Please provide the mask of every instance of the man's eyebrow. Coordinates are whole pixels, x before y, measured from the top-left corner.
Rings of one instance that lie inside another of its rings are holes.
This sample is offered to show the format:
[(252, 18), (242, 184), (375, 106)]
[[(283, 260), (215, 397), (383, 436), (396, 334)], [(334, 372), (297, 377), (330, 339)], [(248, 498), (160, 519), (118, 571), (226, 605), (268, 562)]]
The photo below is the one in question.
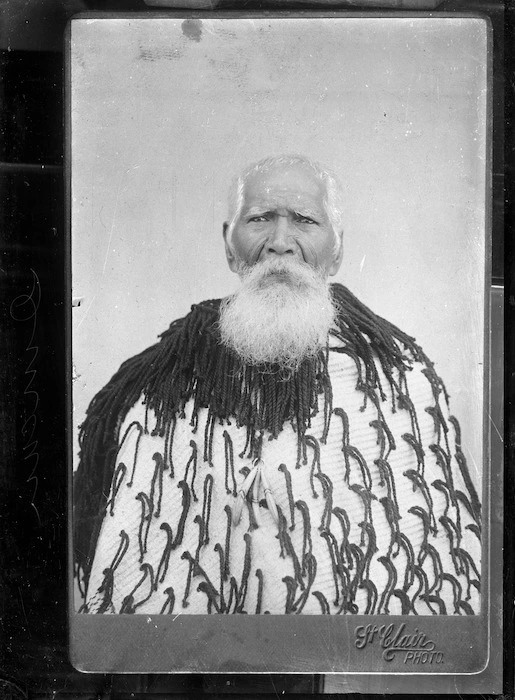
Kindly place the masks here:
[(245, 217), (251, 217), (256, 215), (260, 215), (273, 213), (273, 210), (268, 207), (256, 205), (244, 210)]
[[(292, 208), (288, 207), (288, 210), (295, 215), (316, 219), (320, 219), (323, 214), (319, 211), (310, 207), (297, 206), (299, 207)], [(276, 208), (270, 208), (270, 206), (262, 205), (264, 206), (255, 205), (247, 209), (244, 210), (244, 217), (251, 217), (258, 215), (262, 215), (273, 214), (276, 210)]]
[(311, 218), (316, 219), (320, 219), (321, 215), (321, 212), (307, 207), (306, 208), (302, 207), (299, 207), (294, 210), (295, 214), (299, 216)]

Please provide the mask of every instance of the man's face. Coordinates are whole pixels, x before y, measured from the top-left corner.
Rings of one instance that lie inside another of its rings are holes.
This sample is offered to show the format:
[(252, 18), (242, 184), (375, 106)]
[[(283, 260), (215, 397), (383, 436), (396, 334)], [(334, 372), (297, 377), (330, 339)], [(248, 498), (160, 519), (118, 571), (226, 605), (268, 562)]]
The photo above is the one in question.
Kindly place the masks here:
[(309, 169), (300, 164), (291, 166), (281, 165), (265, 173), (257, 173), (250, 177), (245, 186), (243, 206), (234, 228), (231, 241), (226, 241), (226, 253), (231, 270), (238, 272), (242, 262), (249, 266), (268, 259), (285, 260), (295, 258), (319, 270), (326, 276), (337, 274), (341, 261), (341, 241), (335, 254), (335, 236), (324, 206), (324, 188)]

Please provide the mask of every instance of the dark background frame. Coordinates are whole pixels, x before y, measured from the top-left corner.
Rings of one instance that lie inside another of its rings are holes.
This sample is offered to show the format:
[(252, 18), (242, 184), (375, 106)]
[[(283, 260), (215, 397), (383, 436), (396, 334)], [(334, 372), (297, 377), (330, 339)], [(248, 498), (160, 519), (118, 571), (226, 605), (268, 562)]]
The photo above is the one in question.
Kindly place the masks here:
[[(0, 307), (2, 311), (0, 386), (2, 429), (0, 472), (2, 497), (0, 550), (2, 638), (0, 642), (0, 698), (53, 698), (197, 697), (201, 692), (215, 697), (253, 694), (310, 696), (323, 688), (323, 679), (316, 675), (85, 675), (75, 671), (68, 660), (67, 629), (67, 494), (65, 374), (66, 348), (64, 329), (66, 313), (65, 239), (66, 232), (63, 167), (63, 39), (67, 19), (80, 10), (137, 12), (162, 10), (147, 7), (142, 0), (41, 0), (31, 3), (13, 1), (2, 10), (0, 66), (0, 179), (2, 210), (2, 247)], [(493, 28), (494, 54), (493, 112), (494, 128), (493, 171), (492, 284), (497, 286), (497, 305), (502, 304), (502, 286), (506, 267), (506, 358), (515, 356), (514, 328), (515, 286), (509, 273), (513, 265), (513, 243), (508, 235), (504, 251), (504, 229), (513, 221), (513, 201), (506, 198), (513, 175), (513, 84), (503, 78), (512, 74), (513, 7), (500, 2), (445, 0), (432, 9), (451, 13), (469, 11), (490, 16)], [(507, 517), (505, 573), (505, 630), (504, 693), (513, 693), (513, 533)], [(506, 443), (505, 501), (508, 514), (515, 495), (513, 471), (514, 443), (512, 435), (514, 390), (510, 372), (506, 371), (506, 416), (510, 426)], [(381, 10), (341, 1), (328, 9)], [(244, 10), (277, 9), (277, 4), (253, 1)], [(218, 5), (227, 10), (243, 9), (242, 4), (234, 0)], [(321, 10), (320, 3), (301, 4), (302, 10)], [(298, 9), (300, 5), (282, 0), (281, 9)], [(495, 372), (499, 375), (503, 366), (497, 361)]]

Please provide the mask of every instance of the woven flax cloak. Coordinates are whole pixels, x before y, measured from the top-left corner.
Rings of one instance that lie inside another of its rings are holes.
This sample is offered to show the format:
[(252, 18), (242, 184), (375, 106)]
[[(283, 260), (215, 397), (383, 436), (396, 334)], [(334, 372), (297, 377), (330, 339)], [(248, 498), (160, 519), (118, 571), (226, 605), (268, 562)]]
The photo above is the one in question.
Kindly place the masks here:
[(446, 389), (420, 347), (400, 330), (372, 313), (341, 285), (332, 285), (332, 295), (339, 309), (338, 320), (316, 362), (305, 362), (294, 376), (285, 376), (277, 367), (247, 368), (218, 342), (218, 300), (196, 305), (184, 319), (174, 322), (158, 344), (126, 362), (92, 402), (81, 430), (81, 460), (74, 485), (77, 574), (84, 591), (83, 612), (128, 613), (362, 613), (471, 614), (479, 610), (481, 507), (463, 456), (458, 421), (449, 415)]

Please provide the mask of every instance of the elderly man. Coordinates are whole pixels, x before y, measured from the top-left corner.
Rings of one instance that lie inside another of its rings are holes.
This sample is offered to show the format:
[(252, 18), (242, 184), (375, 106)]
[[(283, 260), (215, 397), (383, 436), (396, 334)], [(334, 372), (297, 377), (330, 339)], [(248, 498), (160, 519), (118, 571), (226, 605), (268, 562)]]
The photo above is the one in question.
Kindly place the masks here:
[(229, 267), (241, 277), (241, 289), (228, 298), (196, 304), (185, 318), (173, 322), (157, 344), (125, 363), (93, 401), (81, 429), (81, 460), (74, 483), (77, 574), (84, 598), (81, 611), (95, 613), (401, 614), (473, 614), (480, 610), (480, 505), (463, 456), (458, 420), (449, 414), (447, 393), (431, 362), (413, 339), (365, 307), (345, 287), (327, 282), (340, 268), (342, 257), (342, 216), (339, 184), (328, 171), (301, 156), (280, 156), (259, 162), (246, 170), (233, 187), (224, 237)]

